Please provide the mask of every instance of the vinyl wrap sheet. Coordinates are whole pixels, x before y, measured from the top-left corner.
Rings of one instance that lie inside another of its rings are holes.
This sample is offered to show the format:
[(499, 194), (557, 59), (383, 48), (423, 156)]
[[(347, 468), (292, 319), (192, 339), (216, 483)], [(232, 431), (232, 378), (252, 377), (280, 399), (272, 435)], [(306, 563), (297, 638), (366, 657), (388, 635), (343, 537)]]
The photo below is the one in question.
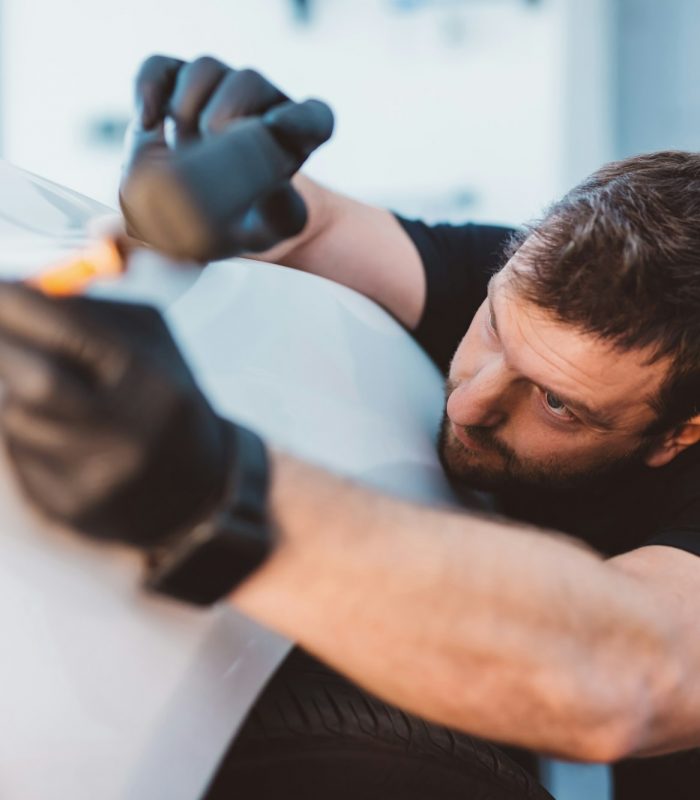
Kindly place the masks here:
[[(3, 643), (0, 676), (0, 797), (4, 800), (63, 800), (67, 799), (192, 800), (200, 797), (222, 754), (252, 703), (291, 645), (224, 605), (209, 611), (196, 611), (140, 591), (140, 559), (120, 547), (95, 545), (47, 525), (23, 504), (5, 460), (0, 463), (0, 627)], [(172, 329), (207, 395), (218, 411), (257, 429), (280, 447), (384, 489), (417, 499), (451, 502), (433, 450), (442, 404), (442, 383), (438, 372), (401, 327), (368, 299), (328, 281), (281, 268), (237, 259), (212, 265), (204, 270), (170, 265), (154, 253), (139, 252), (125, 280), (96, 288), (98, 294), (154, 302), (164, 309)], [(110, 209), (0, 162), (0, 277), (25, 277), (84, 244), (95, 219), (114, 212)]]

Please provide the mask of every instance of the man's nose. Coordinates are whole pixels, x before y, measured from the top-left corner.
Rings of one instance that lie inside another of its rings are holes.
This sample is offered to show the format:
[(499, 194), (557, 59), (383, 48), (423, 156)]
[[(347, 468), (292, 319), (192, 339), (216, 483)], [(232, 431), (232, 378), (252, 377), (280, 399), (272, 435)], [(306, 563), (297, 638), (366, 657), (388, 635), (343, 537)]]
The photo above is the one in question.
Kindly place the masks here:
[(504, 422), (507, 416), (506, 399), (508, 387), (508, 374), (498, 363), (492, 363), (482, 367), (475, 375), (461, 381), (451, 394), (447, 403), (447, 414), (454, 423), (461, 426), (495, 427)]

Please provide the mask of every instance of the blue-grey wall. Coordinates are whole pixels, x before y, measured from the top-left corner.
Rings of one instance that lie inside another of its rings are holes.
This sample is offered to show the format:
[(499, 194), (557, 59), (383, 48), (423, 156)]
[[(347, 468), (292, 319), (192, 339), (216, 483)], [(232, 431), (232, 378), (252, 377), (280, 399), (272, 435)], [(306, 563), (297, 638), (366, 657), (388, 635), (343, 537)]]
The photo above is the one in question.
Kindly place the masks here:
[(641, 152), (671, 148), (700, 150), (700, 5), (697, 0), (615, 0), (615, 36), (616, 44), (614, 60), (616, 76), (614, 119), (616, 155), (621, 157)]

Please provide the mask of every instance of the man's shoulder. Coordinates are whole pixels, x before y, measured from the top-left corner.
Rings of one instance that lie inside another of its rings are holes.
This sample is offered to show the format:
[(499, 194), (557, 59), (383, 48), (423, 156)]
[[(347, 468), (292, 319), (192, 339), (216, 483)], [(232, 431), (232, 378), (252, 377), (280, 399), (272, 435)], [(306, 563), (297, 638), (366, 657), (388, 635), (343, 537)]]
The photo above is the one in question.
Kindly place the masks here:
[(466, 269), (472, 268), (491, 269), (500, 264), (506, 247), (519, 236), (519, 230), (513, 226), (475, 222), (430, 224), (421, 220), (405, 218), (397, 215), (397, 219), (417, 247), (426, 266), (437, 260), (445, 265), (454, 264)]
[(423, 265), (426, 281), (426, 296), (422, 317), (412, 334), (438, 365), (445, 371), (457, 346), (486, 295), (486, 289), (489, 279), (504, 263), (506, 251), (517, 232), (511, 227), (471, 223), (456, 225), (446, 223), (429, 225), (424, 222), (396, 217), (418, 251)]
[(659, 518), (656, 530), (648, 543), (676, 546), (700, 554), (700, 444), (696, 444), (680, 454), (665, 467), (659, 469), (659, 486), (655, 495), (659, 508)]
[[(633, 472), (616, 486), (614, 481), (611, 490), (598, 508), (597, 519), (605, 518), (605, 524), (600, 524), (605, 538), (605, 543), (590, 541), (612, 556), (648, 544), (662, 544), (678, 547), (700, 554), (700, 445), (695, 445), (682, 453), (666, 466), (658, 468), (645, 468)], [(595, 537), (598, 532), (590, 530), (590, 536)]]
[[(627, 470), (615, 478), (611, 477), (599, 486), (571, 492), (517, 492), (506, 505), (506, 512), (517, 519), (570, 534), (584, 541), (606, 555), (612, 556), (652, 543), (670, 544), (688, 549), (688, 538), (697, 539), (697, 551), (700, 555), (700, 445), (696, 445), (680, 455), (664, 468), (650, 468), (641, 466)], [(678, 543), (682, 537), (685, 545)]]

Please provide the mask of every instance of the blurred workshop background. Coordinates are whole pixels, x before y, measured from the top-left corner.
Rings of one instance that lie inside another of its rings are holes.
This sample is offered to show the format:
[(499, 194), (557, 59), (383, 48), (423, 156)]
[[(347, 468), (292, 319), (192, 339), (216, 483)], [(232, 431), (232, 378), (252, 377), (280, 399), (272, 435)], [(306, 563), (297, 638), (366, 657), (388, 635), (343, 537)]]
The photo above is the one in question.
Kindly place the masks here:
[(0, 0), (0, 155), (11, 162), (108, 203), (115, 204), (123, 134), (130, 112), (132, 80), (141, 59), (157, 51), (189, 59), (208, 52), (236, 66), (255, 66), (296, 98), (315, 95), (329, 101), (338, 115), (335, 139), (310, 163), (309, 172), (323, 182), (358, 197), (429, 219), (474, 219), (515, 223), (537, 216), (549, 202), (604, 161), (642, 151), (670, 147), (697, 149), (700, 142), (700, 47), (700, 3), (696, 0), (196, 0)]

